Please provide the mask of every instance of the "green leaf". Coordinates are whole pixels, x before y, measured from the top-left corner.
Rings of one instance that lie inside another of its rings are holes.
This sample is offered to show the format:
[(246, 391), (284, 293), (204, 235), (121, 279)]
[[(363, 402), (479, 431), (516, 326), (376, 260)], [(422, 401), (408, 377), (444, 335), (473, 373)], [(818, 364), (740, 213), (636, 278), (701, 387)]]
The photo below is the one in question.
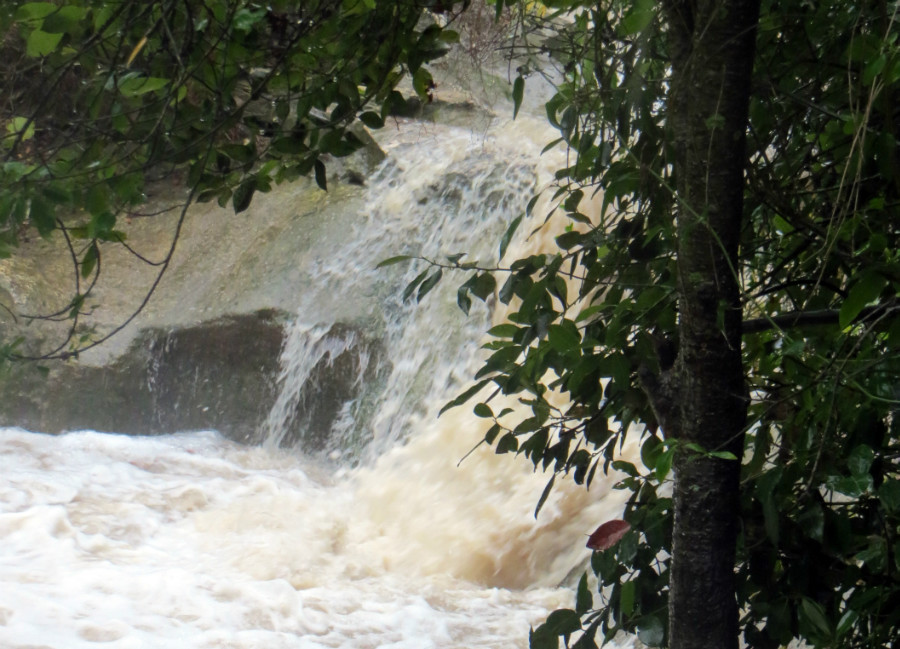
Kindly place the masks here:
[(581, 335), (576, 326), (571, 320), (563, 320), (561, 324), (554, 324), (549, 327), (547, 336), (549, 344), (556, 350), (564, 354), (574, 351), (579, 351), (582, 342)]
[(619, 561), (623, 563), (631, 563), (637, 554), (638, 544), (638, 536), (636, 532), (632, 530), (624, 535), (622, 539), (618, 543), (616, 550), (616, 555)]
[(116, 218), (113, 212), (108, 210), (100, 212), (92, 213), (88, 228), (88, 232), (89, 238), (102, 238), (106, 239), (108, 235), (114, 227), (116, 223)]
[(429, 94), (434, 87), (433, 77), (429, 71), (425, 68), (418, 68), (413, 76), (413, 87), (418, 96), (424, 100), (429, 99)]
[[(292, 134), (288, 136), (276, 138), (272, 142), (272, 148), (277, 152), (289, 155), (297, 155), (307, 152), (309, 148), (305, 141), (305, 136), (301, 134)], [(239, 147), (242, 149), (245, 147)]]
[(867, 86), (871, 86), (875, 79), (883, 70), (887, 61), (885, 54), (882, 53), (880, 56), (874, 58), (868, 62), (863, 72), (862, 79), (863, 84)]
[(614, 470), (619, 471), (633, 477), (639, 477), (639, 472), (633, 463), (622, 460), (614, 460), (611, 465)]
[(457, 296), (457, 303), (460, 309), (468, 316), (471, 306), (471, 299), (468, 294), (469, 290), (469, 286), (463, 285), (458, 289)]
[(577, 212), (580, 204), (584, 196), (584, 190), (578, 189), (569, 193), (568, 194), (563, 203), (563, 207), (568, 212)]
[(377, 113), (373, 111), (367, 111), (359, 115), (359, 119), (368, 127), (374, 129), (381, 129), (384, 125), (384, 119)]
[(32, 2), (24, 4), (17, 9), (15, 15), (15, 19), (19, 21), (25, 21), (38, 20), (47, 16), (58, 10), (58, 6), (52, 2)]
[(622, 20), (622, 29), (624, 36), (632, 35), (642, 31), (651, 23), (655, 15), (655, 9), (653, 0), (638, 0), (632, 7)]
[(471, 293), (483, 301), (493, 294), (496, 287), (496, 281), (491, 273), (485, 272), (476, 276), (471, 288)]
[(544, 489), (538, 501), (535, 509), (534, 514), (536, 520), (541, 509), (545, 503), (551, 492), (555, 483), (556, 473), (550, 479)]
[(438, 269), (423, 282), (419, 288), (416, 299), (418, 303), (435, 287), (442, 277), (443, 271), (442, 269)]
[(43, 195), (49, 200), (54, 203), (64, 205), (72, 203), (73, 197), (71, 192), (67, 187), (54, 183), (46, 185), (43, 189)]
[(449, 409), (463, 404), (466, 402), (492, 380), (490, 379), (485, 379), (476, 383), (452, 400), (443, 406), (439, 412), (439, 416)]
[(249, 206), (256, 189), (256, 181), (255, 177), (249, 177), (242, 182), (235, 190), (232, 199), (234, 213), (238, 214), (246, 210)]
[(522, 220), (523, 216), (522, 214), (514, 219), (507, 228), (501, 238), (499, 249), (499, 255), (498, 259), (502, 260), (507, 250), (511, 240)]
[(248, 8), (240, 8), (235, 14), (232, 20), (233, 28), (240, 32), (249, 32), (253, 26), (265, 17), (266, 13), (266, 9), (261, 9), (254, 11)]
[(874, 452), (868, 445), (861, 445), (854, 448), (847, 460), (849, 470), (853, 476), (868, 476), (870, 468), (874, 460)]
[(561, 143), (566, 140), (563, 138), (556, 138), (549, 143), (542, 149), (541, 154), (543, 154), (551, 150)]
[(78, 27), (79, 22), (87, 15), (87, 10), (85, 7), (69, 6), (60, 6), (58, 10), (47, 16), (44, 20), (41, 27), (45, 32), (60, 33), (74, 33)]
[(396, 264), (401, 262), (410, 260), (416, 258), (409, 255), (399, 255), (397, 256), (391, 257), (382, 261), (377, 264), (376, 269)]
[(513, 118), (514, 120), (517, 116), (523, 99), (525, 82), (523, 77), (520, 75), (514, 80), (512, 95), (514, 105)]
[(420, 283), (424, 280), (428, 273), (428, 268), (420, 273), (408, 284), (403, 293), (401, 298), (404, 302), (408, 300), (412, 295), (418, 287)]
[(91, 215), (98, 215), (109, 211), (109, 192), (105, 184), (95, 184), (89, 188), (84, 198), (85, 204), (85, 208)]
[(42, 197), (36, 195), (31, 199), (29, 213), (29, 218), (38, 231), (41, 236), (45, 237), (51, 233), (56, 227), (55, 207), (48, 201)]
[(512, 338), (517, 334), (520, 329), (519, 327), (513, 324), (506, 323), (504, 324), (497, 325), (488, 330), (489, 335), (499, 338)]
[(318, 157), (315, 161), (314, 166), (315, 182), (322, 190), (327, 191), (327, 181), (326, 168), (323, 162)]
[(878, 496), (882, 504), (888, 511), (893, 512), (900, 511), (900, 480), (892, 479), (884, 482), (878, 489)]
[(569, 231), (571, 232), (566, 232), (556, 237), (556, 242), (559, 247), (564, 250), (568, 250), (582, 243), (585, 239), (585, 234), (575, 231)]
[(516, 437), (513, 433), (508, 433), (499, 439), (496, 448), (496, 454), (501, 454), (518, 451), (518, 442)]
[(474, 408), (473, 411), (476, 416), (482, 418), (493, 418), (493, 414), (492, 410), (488, 404), (484, 403), (477, 403)]
[(582, 615), (593, 608), (593, 600), (592, 595), (588, 586), (587, 574), (586, 572), (581, 575), (577, 589), (576, 602), (576, 612)]
[(50, 33), (36, 29), (29, 34), (26, 43), (26, 53), (28, 57), (37, 58), (46, 56), (53, 52), (57, 47), (64, 34), (58, 33)]
[(135, 97), (162, 89), (171, 83), (169, 79), (156, 77), (147, 77), (131, 76), (123, 79), (118, 86), (119, 92), (126, 97)]
[(73, 298), (68, 306), (69, 310), (68, 318), (75, 318), (79, 314), (82, 307), (85, 299), (85, 295), (81, 294), (76, 294)]
[(33, 137), (35, 129), (33, 120), (20, 116), (12, 119), (7, 123), (6, 128), (8, 135), (5, 141), (9, 140), (8, 144), (11, 146), (14, 139), (18, 138), (22, 141), (27, 141)]
[(81, 276), (86, 279), (90, 276), (96, 266), (99, 256), (99, 250), (96, 243), (92, 243), (83, 257), (81, 264)]
[(319, 148), (322, 153), (328, 153), (336, 157), (345, 157), (353, 153), (362, 146), (362, 142), (351, 133), (338, 129), (327, 132), (319, 141)]
[(869, 545), (853, 557), (855, 561), (867, 564), (873, 571), (879, 572), (883, 570), (886, 564), (888, 545), (883, 538), (877, 537), (869, 537)]
[(631, 616), (634, 610), (635, 590), (635, 586), (636, 582), (632, 579), (621, 584), (620, 599), (620, 603), (621, 611), (624, 616)]
[(873, 485), (873, 480), (871, 475), (866, 474), (862, 475), (847, 476), (833, 481), (828, 485), (836, 491), (852, 498), (856, 498), (872, 489)]
[(604, 304), (597, 304), (588, 307), (582, 310), (577, 316), (575, 322), (581, 322), (587, 319), (606, 308)]
[(660, 454), (663, 450), (663, 445), (660, 439), (654, 435), (649, 435), (642, 445), (640, 453), (642, 462), (647, 469), (652, 470), (656, 468), (658, 459)]
[(854, 321), (867, 304), (875, 301), (879, 296), (887, 283), (886, 278), (874, 271), (870, 271), (863, 274), (859, 280), (850, 290), (840, 309), (839, 316), (839, 322), (841, 329), (845, 328)]
[(836, 634), (840, 637), (846, 635), (846, 633), (850, 631), (853, 626), (859, 618), (859, 614), (855, 611), (851, 609), (847, 609), (841, 617), (837, 625)]
[(550, 632), (546, 628), (544, 624), (535, 629), (530, 629), (529, 634), (529, 649), (559, 649), (559, 643), (558, 636)]
[(804, 619), (807, 623), (814, 627), (816, 631), (824, 637), (831, 637), (831, 627), (827, 619), (824, 608), (818, 603), (806, 597), (801, 598), (800, 615), (801, 623)]
[(502, 429), (501, 425), (495, 422), (488, 430), (485, 435), (484, 440), (488, 445), (492, 445), (497, 436)]
[(671, 470), (675, 448), (673, 445), (664, 452), (660, 453), (656, 460), (654, 469), (657, 480), (661, 482), (665, 480)]
[(581, 621), (580, 617), (574, 610), (566, 609), (561, 609), (553, 612), (549, 615), (545, 624), (552, 633), (558, 636), (568, 635), (581, 629)]

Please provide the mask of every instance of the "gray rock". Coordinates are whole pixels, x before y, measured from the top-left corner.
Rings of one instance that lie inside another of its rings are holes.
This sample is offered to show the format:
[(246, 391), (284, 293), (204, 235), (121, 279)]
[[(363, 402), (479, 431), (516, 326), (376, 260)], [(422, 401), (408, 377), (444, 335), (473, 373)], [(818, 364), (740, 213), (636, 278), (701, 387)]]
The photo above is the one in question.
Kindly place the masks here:
[[(279, 361), (288, 313), (274, 310), (263, 310), (250, 314), (227, 316), (193, 326), (145, 329), (134, 339), (126, 352), (107, 365), (96, 367), (74, 361), (60, 362), (42, 372), (33, 364), (15, 364), (11, 372), (0, 380), (0, 424), (54, 433), (83, 429), (142, 435), (213, 429), (236, 441), (259, 441), (259, 433), (278, 396)], [(311, 371), (302, 398), (294, 404), (283, 446), (301, 445), (304, 451), (315, 452), (325, 449), (333, 424), (347, 402), (357, 397), (367, 381), (375, 376), (376, 361), (360, 375), (358, 364), (359, 355), (382, 357), (380, 346), (349, 325), (334, 325), (326, 336), (347, 338), (352, 335), (353, 341), (340, 356), (321, 360)]]

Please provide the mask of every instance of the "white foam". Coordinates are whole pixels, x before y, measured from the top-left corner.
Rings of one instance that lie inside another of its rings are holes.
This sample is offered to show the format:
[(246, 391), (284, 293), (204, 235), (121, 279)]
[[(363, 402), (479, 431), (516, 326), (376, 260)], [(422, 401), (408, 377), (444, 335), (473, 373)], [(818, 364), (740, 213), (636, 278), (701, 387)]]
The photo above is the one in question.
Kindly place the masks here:
[(536, 523), (529, 518), (536, 497), (529, 470), (507, 459), (493, 467), (489, 454), (455, 468), (459, 444), (446, 426), (388, 454), (374, 467), (333, 480), (286, 451), (239, 446), (207, 432), (144, 439), (87, 432), (50, 436), (0, 428), (0, 583), (0, 646), (7, 648), (217, 648), (526, 647), (528, 628), (555, 607), (572, 605), (572, 592), (551, 587), (521, 589), (519, 581), (537, 583), (558, 578), (549, 556), (567, 545), (583, 558), (584, 512), (563, 508), (563, 500), (547, 506), (556, 509)]

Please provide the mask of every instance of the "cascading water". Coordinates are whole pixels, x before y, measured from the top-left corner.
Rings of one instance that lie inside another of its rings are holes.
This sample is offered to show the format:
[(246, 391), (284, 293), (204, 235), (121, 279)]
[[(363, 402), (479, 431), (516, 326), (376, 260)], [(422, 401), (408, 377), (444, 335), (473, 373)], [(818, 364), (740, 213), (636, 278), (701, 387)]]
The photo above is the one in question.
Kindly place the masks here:
[[(298, 316), (287, 335), (282, 355), (282, 368), (279, 376), (280, 393), (263, 426), (262, 443), (269, 448), (283, 446), (292, 427), (300, 427), (300, 441), (306, 451), (309, 445), (314, 423), (308, 417), (295, 422), (295, 412), (300, 408), (305, 412), (313, 410), (316, 400), (324, 398), (313, 375), (316, 368), (324, 364), (326, 369), (333, 369), (337, 359), (355, 349), (358, 343), (356, 333), (351, 330), (335, 337), (330, 326), (308, 324), (301, 321)], [(370, 362), (368, 350), (362, 349), (352, 356), (355, 361), (350, 386), (357, 389), (363, 382)], [(319, 435), (323, 436), (331, 431), (324, 431)]]
[(281, 395), (261, 432), (266, 444), (280, 445), (288, 438), (303, 447), (308, 434), (320, 435), (320, 431), (290, 431), (292, 411), (318, 387), (307, 379), (318, 361), (336, 356), (335, 345), (346, 351), (346, 343), (324, 334), (334, 322), (349, 322), (382, 341), (387, 353), (376, 384), (361, 397), (374, 402), (367, 412), (339, 419), (327, 448), (333, 454), (359, 454), (365, 445), (376, 455), (421, 426), (417, 423), (436, 416), (436, 407), (471, 375), (480, 337), (488, 327), (490, 311), (478, 303), (466, 318), (455, 304), (456, 281), (449, 277), (422, 306), (402, 298), (402, 288), (422, 270), (423, 264), (406, 264), (406, 272), (376, 268), (380, 261), (399, 254), (417, 255), (444, 264), (451, 255), (466, 253), (469, 258), (491, 260), (505, 225), (523, 210), (536, 188), (535, 152), (515, 142), (477, 137), (466, 129), (432, 126), (429, 134), (416, 129), (401, 132), (388, 146), (390, 157), (368, 183), (365, 210), (353, 231), (346, 233), (335, 255), (324, 251), (316, 271), (319, 286), (300, 307), (282, 356)]
[[(202, 648), (526, 647), (528, 629), (555, 607), (572, 605), (572, 591), (557, 586), (586, 557), (585, 534), (620, 511), (622, 495), (598, 478), (589, 492), (573, 485), (558, 486), (535, 522), (532, 513), (548, 476), (533, 473), (530, 464), (480, 448), (460, 464), (459, 460), (483, 437), (487, 424), (460, 407), (437, 419), (437, 409), (462, 389), (479, 362), (479, 340), (495, 314), (488, 306), (474, 305), (468, 319), (455, 306), (456, 279), (450, 277), (418, 306), (401, 299), (402, 288), (422, 269), (409, 264), (375, 270), (378, 261), (399, 254), (421, 255), (439, 262), (461, 251), (490, 263), (505, 224), (522, 210), (538, 182), (558, 161), (538, 158), (549, 136), (538, 123), (521, 118), (481, 136), (453, 127), (408, 125), (391, 135), (388, 159), (368, 184), (365, 209), (356, 228), (322, 241), (310, 272), (318, 278), (299, 307), (282, 355), (281, 394), (255, 446), (242, 446), (205, 432), (142, 439), (86, 432), (53, 437), (9, 429), (0, 432), (0, 462), (0, 646), (7, 648), (157, 647)], [(310, 431), (311, 420), (296, 417), (302, 403), (317, 400), (316, 369), (343, 364), (358, 392), (331, 418), (330, 431)], [(538, 235), (518, 246), (541, 246)]]

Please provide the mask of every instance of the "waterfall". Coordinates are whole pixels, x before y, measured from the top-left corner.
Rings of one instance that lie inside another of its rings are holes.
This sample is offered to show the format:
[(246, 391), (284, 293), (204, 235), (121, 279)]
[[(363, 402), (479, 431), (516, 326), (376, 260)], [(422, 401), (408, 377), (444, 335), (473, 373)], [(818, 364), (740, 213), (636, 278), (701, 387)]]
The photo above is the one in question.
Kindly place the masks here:
[[(332, 370), (340, 357), (356, 347), (357, 335), (352, 330), (340, 335), (334, 335), (331, 327), (320, 325), (308, 325), (297, 319), (290, 328), (285, 340), (279, 377), (280, 392), (263, 426), (264, 433), (262, 443), (268, 447), (281, 447), (293, 426), (314, 431), (315, 422), (309, 417), (295, 423), (295, 414), (298, 408), (308, 411), (315, 406), (315, 402), (325, 398), (314, 375), (315, 369), (323, 364), (326, 370)], [(363, 349), (355, 355), (355, 365), (351, 382), (352, 387), (359, 387), (363, 381), (370, 361), (368, 351)], [(308, 432), (301, 440), (308, 444), (311, 440)]]
[[(483, 332), (504, 317), (492, 300), (474, 304), (468, 318), (456, 306), (456, 288), (465, 276), (449, 276), (419, 304), (402, 298), (403, 287), (425, 268), (420, 262), (375, 269), (384, 258), (407, 253), (441, 262), (458, 253), (494, 265), (499, 236), (559, 163), (558, 154), (539, 155), (550, 136), (541, 122), (523, 117), (480, 134), (449, 126), (398, 123), (384, 137), (388, 158), (368, 183), (363, 207), (350, 228), (328, 230), (305, 260), (304, 275), (314, 278), (300, 301), (282, 349), (279, 396), (253, 446), (237, 444), (209, 431), (143, 438), (85, 432), (51, 436), (10, 429), (0, 430), (0, 581), (0, 646), (85, 649), (99, 642), (117, 649), (163, 646), (177, 648), (474, 648), (527, 647), (529, 629), (555, 608), (573, 606), (574, 593), (560, 582), (587, 559), (586, 533), (620, 512), (624, 497), (612, 478), (595, 480), (590, 491), (562, 480), (535, 521), (533, 510), (548, 478), (523, 458), (496, 455), (484, 445), (465, 457), (482, 439), (489, 423), (462, 406), (437, 417), (440, 407), (464, 388), (482, 359)], [(523, 226), (509, 257), (552, 244), (552, 231), (533, 234)], [(343, 399), (328, 399), (329, 380), (343, 387)], [(538, 224), (550, 208), (538, 206)]]
[[(456, 289), (466, 275), (452, 273), (419, 305), (415, 299), (402, 299), (403, 288), (428, 265), (424, 263), (405, 263), (405, 270), (375, 268), (382, 260), (405, 253), (443, 263), (461, 253), (488, 266), (496, 265), (497, 242), (510, 221), (521, 213), (536, 190), (539, 142), (522, 139), (522, 128), (480, 137), (463, 128), (431, 125), (427, 138), (415, 128), (392, 139), (389, 157), (368, 183), (363, 211), (337, 251), (323, 251), (317, 266), (318, 286), (299, 307), (282, 355), (281, 394), (268, 418), (261, 435), (267, 445), (280, 445), (288, 438), (301, 447), (322, 431), (297, 431), (290, 413), (319, 389), (308, 377), (324, 354), (333, 358), (347, 349), (347, 343), (326, 334), (334, 324), (349, 324), (380, 340), (387, 353), (376, 387), (365, 395), (374, 405), (336, 421), (326, 448), (333, 454), (361, 453), (367, 447), (370, 456), (383, 452), (435, 416), (440, 406), (475, 372), (480, 338), (489, 326), (491, 310), (478, 302), (466, 317), (456, 306)], [(334, 301), (366, 304), (362, 313), (333, 307)], [(346, 319), (335, 322), (335, 313)]]

